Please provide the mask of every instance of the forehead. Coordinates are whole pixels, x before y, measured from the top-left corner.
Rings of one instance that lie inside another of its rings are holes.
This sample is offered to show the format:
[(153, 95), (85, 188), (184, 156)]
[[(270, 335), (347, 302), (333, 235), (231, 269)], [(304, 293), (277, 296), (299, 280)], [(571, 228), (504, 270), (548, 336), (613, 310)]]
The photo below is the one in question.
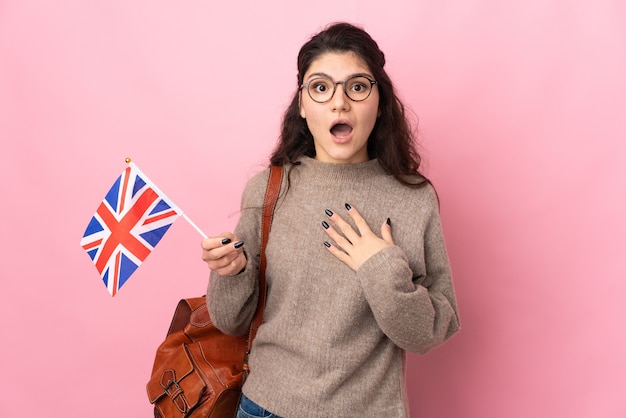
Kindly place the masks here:
[(366, 64), (359, 56), (352, 52), (327, 52), (322, 54), (312, 61), (304, 76), (304, 80), (314, 74), (325, 74), (336, 80), (341, 80), (355, 74), (367, 74), (371, 75), (371, 72)]

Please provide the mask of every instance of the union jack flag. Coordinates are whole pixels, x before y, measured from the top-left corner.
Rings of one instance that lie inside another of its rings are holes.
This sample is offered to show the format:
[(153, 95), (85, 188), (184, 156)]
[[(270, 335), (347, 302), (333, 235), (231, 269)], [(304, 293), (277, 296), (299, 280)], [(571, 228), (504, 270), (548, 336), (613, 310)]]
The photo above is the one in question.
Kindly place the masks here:
[(157, 245), (169, 228), (183, 212), (142, 173), (134, 163), (130, 162), (128, 166), (115, 182), (89, 222), (81, 241), (81, 245), (95, 264), (110, 294), (114, 296)]

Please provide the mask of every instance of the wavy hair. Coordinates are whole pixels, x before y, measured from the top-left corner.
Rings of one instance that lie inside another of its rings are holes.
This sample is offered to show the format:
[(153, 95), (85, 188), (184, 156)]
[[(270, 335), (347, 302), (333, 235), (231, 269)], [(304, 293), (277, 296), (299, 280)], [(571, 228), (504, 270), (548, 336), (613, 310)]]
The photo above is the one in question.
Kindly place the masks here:
[(330, 24), (322, 31), (315, 35), (300, 48), (297, 61), (297, 90), (284, 114), (279, 140), (270, 158), (270, 164), (282, 166), (288, 164), (297, 165), (301, 156), (315, 157), (314, 140), (305, 120), (300, 115), (300, 88), (305, 74), (314, 60), (326, 53), (341, 53), (352, 52), (366, 64), (377, 82), (379, 93), (379, 105), (380, 115), (368, 139), (367, 148), (369, 159), (377, 158), (383, 169), (402, 183), (411, 186), (423, 186), (425, 177), (419, 171), (421, 159), (411, 127), (407, 119), (405, 107), (396, 94), (393, 84), (384, 68), (385, 56), (371, 36), (361, 28), (345, 22)]

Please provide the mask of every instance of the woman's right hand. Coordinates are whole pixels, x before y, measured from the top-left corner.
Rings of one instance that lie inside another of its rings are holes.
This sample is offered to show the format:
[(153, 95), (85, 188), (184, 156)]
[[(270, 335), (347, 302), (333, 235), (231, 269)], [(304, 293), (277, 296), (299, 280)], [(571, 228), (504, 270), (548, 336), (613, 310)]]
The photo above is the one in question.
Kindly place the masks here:
[(202, 254), (202, 258), (207, 264), (209, 268), (222, 276), (233, 276), (242, 272), (245, 268), (247, 262), (245, 254), (243, 250), (243, 242), (238, 240), (231, 232), (223, 233), (216, 237), (210, 237), (203, 240), (201, 244), (203, 250)]

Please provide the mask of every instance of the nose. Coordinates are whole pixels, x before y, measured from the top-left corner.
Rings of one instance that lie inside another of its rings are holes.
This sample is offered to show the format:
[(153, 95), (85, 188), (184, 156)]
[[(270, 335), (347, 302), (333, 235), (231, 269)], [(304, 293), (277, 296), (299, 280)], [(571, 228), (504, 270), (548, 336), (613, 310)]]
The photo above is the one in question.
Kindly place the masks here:
[(345, 91), (345, 84), (342, 82), (337, 82), (335, 85), (335, 90), (332, 98), (331, 99), (332, 110), (336, 110), (340, 109), (343, 110), (348, 110), (349, 106), (349, 101)]

